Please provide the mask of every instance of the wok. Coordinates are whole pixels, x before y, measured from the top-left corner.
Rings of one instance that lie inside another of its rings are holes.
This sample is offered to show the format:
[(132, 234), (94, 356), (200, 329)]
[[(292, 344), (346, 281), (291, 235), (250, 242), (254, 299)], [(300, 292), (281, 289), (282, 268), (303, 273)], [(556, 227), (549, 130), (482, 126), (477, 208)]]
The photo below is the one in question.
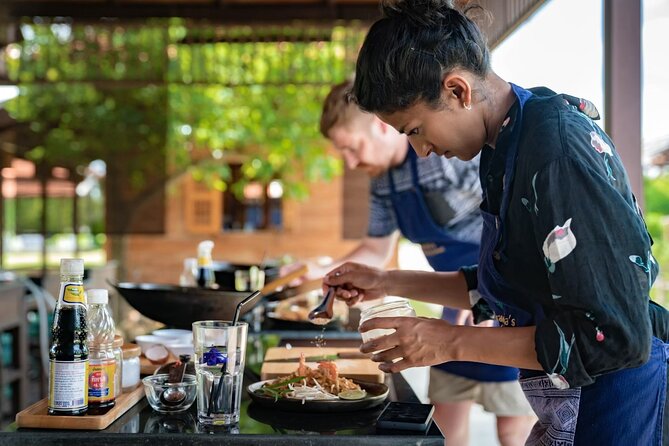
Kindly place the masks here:
[[(200, 320), (231, 320), (239, 302), (249, 295), (250, 291), (239, 292), (180, 286), (165, 284), (122, 282), (112, 285), (126, 300), (133, 307), (146, 317), (173, 327), (190, 329), (192, 322)], [(306, 274), (308, 270), (304, 267), (278, 279), (272, 281), (262, 288), (260, 296), (241, 308), (241, 314), (247, 313), (260, 301), (260, 297), (274, 291), (278, 288), (285, 285), (294, 279)]]

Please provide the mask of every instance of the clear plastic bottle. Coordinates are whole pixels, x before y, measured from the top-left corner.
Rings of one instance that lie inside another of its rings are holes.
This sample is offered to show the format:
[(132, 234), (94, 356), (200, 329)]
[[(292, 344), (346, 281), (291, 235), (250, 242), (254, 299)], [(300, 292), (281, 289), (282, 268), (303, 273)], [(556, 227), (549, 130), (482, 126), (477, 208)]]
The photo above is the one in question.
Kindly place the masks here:
[(60, 288), (58, 301), (55, 310), (52, 328), (52, 339), (49, 351), (50, 365), (49, 378), (48, 415), (85, 415), (88, 407), (87, 378), (88, 361), (86, 296), (84, 292), (83, 283), (84, 264), (82, 259), (62, 259), (60, 266)]
[(123, 354), (122, 347), (124, 343), (123, 337), (119, 335), (114, 335), (113, 347), (115, 362), (114, 385), (114, 390), (115, 398), (118, 398), (122, 393), (122, 372)]
[(216, 288), (215, 276), (212, 267), (212, 252), (214, 245), (213, 241), (207, 240), (199, 243), (198, 248), (198, 265), (197, 286), (204, 288)]
[(88, 293), (88, 321), (89, 331), (88, 335), (89, 357), (88, 386), (88, 413), (94, 415), (104, 414), (115, 406), (115, 374), (116, 362), (113, 347), (115, 332), (114, 322), (108, 307), (108, 293), (106, 289), (90, 289)]
[(180, 276), (179, 280), (180, 286), (193, 287), (197, 286), (196, 278), (198, 273), (198, 260), (195, 258), (185, 258), (183, 265), (183, 270)]
[[(360, 324), (369, 319), (377, 317), (415, 317), (416, 315), (414, 310), (406, 299), (402, 299), (380, 304), (366, 309), (361, 312), (360, 320)], [(361, 333), (363, 342), (365, 342), (386, 335), (393, 333), (394, 329), (375, 329)]]

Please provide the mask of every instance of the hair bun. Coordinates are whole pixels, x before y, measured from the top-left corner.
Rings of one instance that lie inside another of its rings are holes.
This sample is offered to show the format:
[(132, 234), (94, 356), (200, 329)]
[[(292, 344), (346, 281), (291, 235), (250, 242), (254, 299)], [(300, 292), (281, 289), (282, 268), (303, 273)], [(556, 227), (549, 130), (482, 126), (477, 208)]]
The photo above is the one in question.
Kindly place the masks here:
[(404, 20), (408, 20), (413, 24), (417, 26), (437, 26), (443, 23), (445, 18), (454, 12), (459, 12), (454, 9), (452, 0), (383, 0), (382, 5), (382, 11), (385, 16), (389, 18), (401, 18)]

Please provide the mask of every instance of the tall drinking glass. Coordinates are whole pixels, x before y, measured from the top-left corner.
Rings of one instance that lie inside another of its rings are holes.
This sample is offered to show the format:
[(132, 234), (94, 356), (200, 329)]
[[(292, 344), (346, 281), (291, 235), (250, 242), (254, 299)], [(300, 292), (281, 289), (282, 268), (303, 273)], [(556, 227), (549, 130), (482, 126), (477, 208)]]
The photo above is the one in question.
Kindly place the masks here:
[(200, 321), (192, 323), (195, 354), (195, 363), (197, 379), (197, 397), (198, 421), (203, 424), (228, 425), (238, 422), (240, 417), (240, 407), (247, 338), (248, 323), (238, 322), (234, 327), (230, 321), (212, 321)]

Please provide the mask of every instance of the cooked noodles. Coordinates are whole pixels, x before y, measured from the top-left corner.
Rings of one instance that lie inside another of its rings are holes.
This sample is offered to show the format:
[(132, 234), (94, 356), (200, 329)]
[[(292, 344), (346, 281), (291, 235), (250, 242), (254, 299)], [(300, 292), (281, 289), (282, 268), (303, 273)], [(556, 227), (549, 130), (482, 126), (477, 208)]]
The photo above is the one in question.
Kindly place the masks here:
[(289, 375), (284, 376), (264, 384), (262, 390), (276, 398), (283, 397), (293, 398), (305, 400), (319, 400), (338, 399), (337, 395), (344, 390), (361, 390), (360, 386), (347, 378), (339, 376), (336, 364), (331, 361), (320, 362), (317, 369), (312, 369), (305, 364), (304, 357), (302, 353), (297, 370)]

